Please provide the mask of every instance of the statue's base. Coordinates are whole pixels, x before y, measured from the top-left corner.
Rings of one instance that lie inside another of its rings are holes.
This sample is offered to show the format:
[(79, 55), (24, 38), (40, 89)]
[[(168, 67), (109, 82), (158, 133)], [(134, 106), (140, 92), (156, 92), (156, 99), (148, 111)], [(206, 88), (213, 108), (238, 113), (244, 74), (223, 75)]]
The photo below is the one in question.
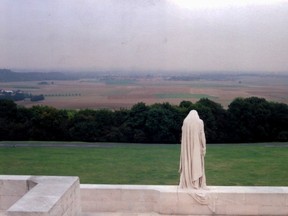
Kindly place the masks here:
[(81, 197), (82, 215), (100, 215), (105, 212), (108, 215), (123, 215), (214, 215), (288, 215), (288, 187), (234, 187), (208, 186), (209, 190), (183, 190), (176, 186), (157, 186), (123, 185), (82, 185), (80, 186), (81, 192)]

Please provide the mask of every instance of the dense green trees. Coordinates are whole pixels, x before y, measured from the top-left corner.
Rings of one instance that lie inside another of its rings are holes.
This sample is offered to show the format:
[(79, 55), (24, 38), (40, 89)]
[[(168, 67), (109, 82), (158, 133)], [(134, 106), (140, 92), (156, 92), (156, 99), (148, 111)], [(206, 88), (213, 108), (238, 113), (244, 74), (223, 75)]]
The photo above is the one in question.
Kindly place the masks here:
[(50, 140), (52, 141), (61, 140), (99, 142), (119, 142), (142, 143), (179, 143), (181, 135), (181, 127), (184, 119), (191, 109), (197, 110), (205, 125), (206, 138), (208, 143), (254, 142), (288, 141), (288, 105), (281, 103), (269, 102), (262, 98), (252, 97), (250, 98), (237, 98), (225, 109), (219, 104), (206, 98), (201, 99), (195, 103), (188, 101), (182, 101), (178, 106), (167, 103), (148, 105), (144, 103), (137, 103), (130, 109), (122, 109), (114, 111), (105, 109), (97, 110), (93, 110), (87, 109), (78, 111), (74, 110), (59, 110), (52, 107), (44, 106), (36, 106), (29, 108), (18, 106), (12, 101), (8, 100), (0, 100), (0, 140)]
[(239, 98), (235, 99), (229, 106), (228, 111), (230, 127), (229, 128), (229, 133), (235, 135), (228, 138), (233, 142), (251, 142), (274, 141), (288, 141), (287, 136), (288, 127), (287, 123), (288, 117), (288, 107), (286, 104), (269, 102), (262, 98), (252, 97), (247, 99)]
[(52, 107), (44, 106), (34, 106), (30, 109), (30, 115), (31, 115), (29, 123), (28, 131), (29, 139), (36, 140), (66, 140), (68, 136), (67, 130), (68, 126), (68, 118), (67, 111), (63, 110), (58, 110)]

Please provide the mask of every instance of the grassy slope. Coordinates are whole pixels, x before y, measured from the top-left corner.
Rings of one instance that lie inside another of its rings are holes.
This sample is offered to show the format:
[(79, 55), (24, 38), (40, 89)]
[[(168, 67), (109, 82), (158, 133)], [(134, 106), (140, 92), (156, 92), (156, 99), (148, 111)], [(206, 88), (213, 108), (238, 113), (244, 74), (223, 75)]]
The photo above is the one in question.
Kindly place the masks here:
[[(38, 147), (32, 148), (28, 147), (22, 148), (0, 148), (0, 174), (42, 175), (67, 175), (80, 176), (81, 183), (133, 184), (178, 184), (178, 168), (180, 145), (144, 146), (131, 145), (131, 146), (122, 146), (110, 148), (50, 148)], [(288, 174), (287, 170), (288, 154), (288, 148), (279, 146), (275, 147), (236, 145), (225, 146), (219, 145), (209, 145), (206, 158), (206, 172), (208, 185), (252, 185), (288, 186)]]

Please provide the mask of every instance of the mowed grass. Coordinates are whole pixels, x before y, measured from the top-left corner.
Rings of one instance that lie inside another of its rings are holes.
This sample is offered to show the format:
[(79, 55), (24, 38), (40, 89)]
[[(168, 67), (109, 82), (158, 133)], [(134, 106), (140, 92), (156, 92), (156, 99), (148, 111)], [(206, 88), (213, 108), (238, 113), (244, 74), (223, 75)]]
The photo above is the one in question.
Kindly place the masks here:
[[(179, 181), (178, 167), (179, 163), (180, 145), (120, 145), (115, 147), (83, 148), (59, 147), (55, 148), (41, 147), (4, 147), (0, 148), (0, 174), (23, 175), (48, 175), (79, 176), (81, 183), (106, 184), (124, 184), (177, 185)], [(279, 145), (274, 146), (250, 145), (209, 145), (207, 150), (206, 161), (206, 173), (208, 185), (214, 185), (233, 186), (237, 185), (250, 186), (288, 186), (288, 148), (286, 143), (286, 147)]]

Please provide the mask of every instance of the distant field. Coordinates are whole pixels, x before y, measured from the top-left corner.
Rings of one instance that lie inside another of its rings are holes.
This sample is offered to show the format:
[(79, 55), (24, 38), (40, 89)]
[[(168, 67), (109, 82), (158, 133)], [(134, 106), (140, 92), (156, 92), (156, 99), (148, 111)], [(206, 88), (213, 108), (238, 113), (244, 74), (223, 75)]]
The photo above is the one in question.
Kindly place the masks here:
[(225, 108), (235, 97), (249, 97), (253, 96), (265, 98), (270, 101), (281, 102), (288, 103), (288, 76), (279, 77), (275, 76), (250, 76), (237, 76), (236, 78), (223, 80), (217, 79), (206, 79), (181, 81), (171, 80), (167, 80), (160, 77), (132, 79), (132, 80), (123, 79), (101, 81), (101, 80), (90, 79), (71, 81), (54, 81), (48, 82), (48, 85), (40, 85), (37, 81), (6, 83), (1, 83), (1, 88), (14, 89), (19, 89), (34, 94), (45, 94), (45, 101), (39, 102), (22, 101), (18, 103), (28, 107), (38, 104), (53, 106), (57, 108), (69, 108), (73, 109), (90, 108), (129, 108), (138, 102), (142, 102), (149, 104), (167, 102), (174, 104), (178, 104), (184, 100), (188, 100), (195, 102), (203, 97), (208, 98), (216, 102), (221, 103)]
[[(179, 163), (180, 145), (125, 145), (91, 148), (71, 148), (60, 147), (56, 148), (34, 147), (1, 147), (0, 156), (0, 174), (23, 175), (51, 175), (80, 176), (81, 183), (110, 184), (126, 184), (177, 185), (179, 181), (178, 167)], [(235, 186), (239, 185), (250, 186), (288, 186), (288, 174), (287, 170), (288, 154), (288, 148), (286, 143), (276, 145), (272, 143), (269, 145), (209, 145), (207, 149), (206, 162), (206, 172), (208, 185), (212, 185)]]
[(217, 98), (218, 97), (210, 96), (212, 95), (202, 94), (197, 94), (181, 93), (176, 94), (172, 93), (164, 93), (160, 94), (156, 94), (156, 97), (160, 99), (171, 99), (180, 98), (184, 100), (191, 99), (196, 99), (207, 98), (213, 100)]

